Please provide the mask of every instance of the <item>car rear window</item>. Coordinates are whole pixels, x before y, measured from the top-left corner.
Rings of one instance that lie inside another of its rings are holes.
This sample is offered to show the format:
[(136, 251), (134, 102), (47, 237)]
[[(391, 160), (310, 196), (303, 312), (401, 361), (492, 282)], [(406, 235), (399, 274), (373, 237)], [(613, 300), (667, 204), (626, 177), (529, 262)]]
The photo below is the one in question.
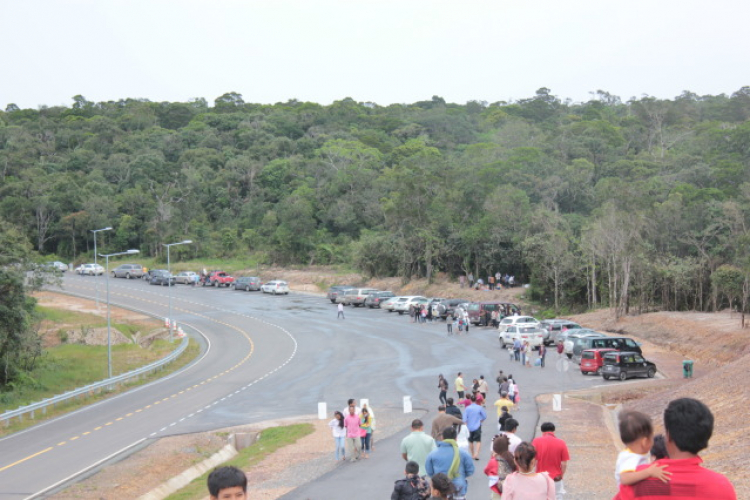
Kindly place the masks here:
[(595, 355), (593, 351), (584, 351), (582, 354), (582, 359), (595, 359)]
[(606, 364), (611, 365), (615, 365), (618, 363), (619, 355), (611, 353), (608, 353), (604, 355), (603, 359), (603, 363)]
[(509, 318), (501, 320), (501, 324), (512, 324), (513, 322), (513, 320)]
[(470, 311), (478, 311), (480, 306), (478, 305), (480, 304), (469, 304), (468, 309)]

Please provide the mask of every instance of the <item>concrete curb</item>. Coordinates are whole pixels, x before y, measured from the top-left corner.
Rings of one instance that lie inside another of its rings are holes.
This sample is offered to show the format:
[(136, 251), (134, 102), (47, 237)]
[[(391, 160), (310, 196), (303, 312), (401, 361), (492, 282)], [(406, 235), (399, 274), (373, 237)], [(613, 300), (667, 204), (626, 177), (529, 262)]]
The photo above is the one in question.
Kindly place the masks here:
[(228, 444), (218, 452), (200, 463), (186, 470), (177, 476), (172, 478), (158, 487), (152, 490), (148, 493), (139, 497), (139, 500), (161, 500), (189, 484), (192, 481), (218, 465), (227, 461), (239, 454), (237, 450), (232, 444)]

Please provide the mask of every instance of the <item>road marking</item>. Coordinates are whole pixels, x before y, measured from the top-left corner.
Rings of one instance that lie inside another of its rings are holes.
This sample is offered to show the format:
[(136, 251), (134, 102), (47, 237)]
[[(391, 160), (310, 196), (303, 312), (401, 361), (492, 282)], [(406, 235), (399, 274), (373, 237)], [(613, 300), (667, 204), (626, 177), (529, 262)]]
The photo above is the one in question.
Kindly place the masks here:
[(75, 436), (71, 438), (70, 437), (69, 441), (74, 441), (78, 439), (79, 439), (80, 436)]
[(61, 441), (63, 442), (57, 443), (57, 446), (62, 446), (66, 444), (66, 441)]
[(34, 458), (53, 449), (53, 447), (49, 447), (41, 451), (26, 457), (22, 459), (1, 468), (0, 467), (0, 472), (4, 471), (13, 467), (26, 461)]

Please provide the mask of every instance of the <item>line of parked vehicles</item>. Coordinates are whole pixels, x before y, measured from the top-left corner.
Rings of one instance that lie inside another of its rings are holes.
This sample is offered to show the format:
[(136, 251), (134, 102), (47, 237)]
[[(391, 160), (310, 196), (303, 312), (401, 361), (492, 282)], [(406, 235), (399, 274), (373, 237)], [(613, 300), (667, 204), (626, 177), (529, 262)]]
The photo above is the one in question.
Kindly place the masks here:
[[(282, 280), (273, 280), (263, 283), (259, 277), (234, 277), (222, 270), (215, 270), (199, 273), (192, 271), (182, 271), (174, 275), (167, 270), (161, 269), (149, 269), (139, 264), (128, 263), (120, 265), (110, 271), (111, 278), (142, 279), (152, 285), (173, 286), (177, 284), (209, 286), (219, 288), (224, 287), (247, 291), (258, 291), (274, 295), (289, 295), (289, 286), (287, 282)], [(103, 275), (105, 271), (101, 265), (95, 264), (83, 264), (74, 269), (75, 273), (84, 276), (92, 276)]]
[(653, 378), (657, 370), (655, 364), (643, 358), (641, 346), (631, 338), (609, 336), (565, 319), (551, 319), (539, 321), (535, 317), (520, 315), (520, 309), (515, 304), (499, 302), (471, 302), (465, 299), (430, 298), (421, 296), (396, 296), (393, 292), (337, 284), (328, 290), (327, 297), (332, 303), (360, 307), (377, 308), (401, 314), (408, 313), (413, 306), (420, 310), (424, 307), (431, 311), (432, 317), (444, 321), (468, 317), (471, 324), (479, 326), (496, 326), (499, 332), (498, 337), (502, 348), (510, 348), (517, 338), (520, 342), (528, 341), (530, 346), (537, 351), (540, 345), (551, 346), (562, 342), (565, 355), (579, 366), (582, 375), (595, 374), (607, 380), (613, 378), (621, 380), (639, 376)]

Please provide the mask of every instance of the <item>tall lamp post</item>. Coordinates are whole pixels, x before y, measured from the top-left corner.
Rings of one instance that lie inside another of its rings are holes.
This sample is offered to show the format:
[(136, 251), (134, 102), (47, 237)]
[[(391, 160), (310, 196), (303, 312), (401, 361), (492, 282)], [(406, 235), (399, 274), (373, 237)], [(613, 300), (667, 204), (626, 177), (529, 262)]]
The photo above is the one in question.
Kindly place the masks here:
[[(95, 274), (96, 272), (96, 265), (98, 264), (97, 259), (97, 233), (104, 231), (112, 230), (112, 226), (100, 229), (94, 230), (89, 230), (94, 234), (95, 256)], [(96, 294), (96, 304), (97, 310), (99, 307), (99, 294), (98, 281), (95, 282)]]
[(112, 367), (111, 344), (111, 330), (110, 309), (109, 286), (109, 277), (108, 266), (109, 258), (117, 256), (126, 255), (138, 254), (140, 250), (131, 249), (124, 252), (121, 252), (109, 254), (105, 254), (99, 255), (106, 258), (106, 286), (107, 308), (107, 334), (108, 356), (108, 378), (112, 378)]
[(173, 331), (172, 310), (172, 306), (171, 285), (172, 287), (171, 274), (170, 249), (173, 246), (187, 244), (191, 244), (193, 240), (186, 240), (170, 244), (163, 244), (167, 249), (168, 271), (169, 277), (167, 278), (168, 284), (168, 289), (169, 315), (168, 319), (169, 325), (169, 341), (172, 342), (173, 340)]

